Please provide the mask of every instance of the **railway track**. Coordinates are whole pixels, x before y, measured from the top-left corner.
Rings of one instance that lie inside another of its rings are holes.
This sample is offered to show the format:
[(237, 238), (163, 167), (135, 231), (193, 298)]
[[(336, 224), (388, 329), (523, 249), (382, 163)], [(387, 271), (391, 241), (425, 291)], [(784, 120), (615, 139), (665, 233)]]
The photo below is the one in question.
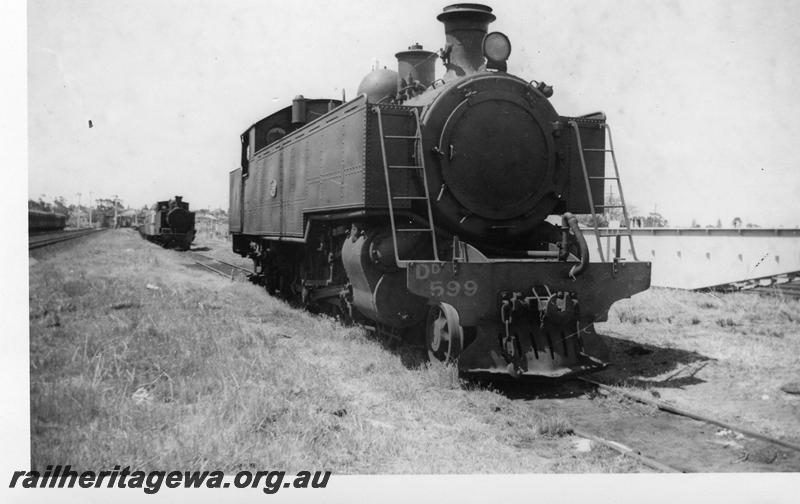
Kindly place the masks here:
[(800, 299), (800, 279), (796, 278), (794, 280), (783, 283), (777, 283), (767, 286), (760, 286), (744, 290), (742, 292), (765, 295), (769, 295), (781, 297), (787, 297), (795, 299)]
[(101, 231), (104, 229), (92, 228), (88, 229), (83, 229), (64, 231), (51, 232), (32, 235), (29, 235), (29, 250), (45, 247), (51, 245), (65, 241), (71, 240)]
[(635, 401), (653, 406), (668, 413), (694, 419), (728, 429), (756, 439), (758, 439), (799, 452), (800, 452), (800, 444), (792, 443), (768, 436), (718, 420), (686, 410), (675, 407), (663, 401), (659, 401), (650, 399), (618, 389), (612, 386), (587, 378), (581, 378), (579, 379), (596, 387), (622, 396)]
[[(596, 418), (595, 424), (583, 425), (579, 420), (573, 431), (574, 435), (590, 440), (613, 450), (659, 472), (712, 472), (733, 471), (737, 472), (780, 471), (800, 471), (800, 444), (771, 437), (749, 429), (673, 406), (663, 401), (651, 399), (587, 378), (578, 378), (584, 383), (599, 391), (650, 407), (659, 412), (662, 416), (643, 416), (642, 421), (649, 425), (644, 428), (614, 428), (612, 424), (606, 425), (605, 432), (598, 432)], [(676, 443), (677, 449), (654, 446), (659, 435), (666, 437), (674, 435), (703, 440), (690, 447), (690, 454), (682, 453), (681, 445), (686, 443), (684, 439)], [(711, 426), (719, 429), (712, 435), (707, 435), (706, 430)], [(660, 450), (668, 453), (656, 455)], [(779, 459), (779, 465), (773, 465)]]
[(232, 280), (239, 278), (246, 278), (254, 272), (252, 270), (201, 254), (197, 252), (189, 252), (189, 254), (195, 264), (207, 270), (215, 273)]
[(800, 298), (800, 272), (792, 273), (768, 277), (758, 278), (742, 282), (717, 286), (709, 289), (721, 292), (739, 292), (797, 299)]

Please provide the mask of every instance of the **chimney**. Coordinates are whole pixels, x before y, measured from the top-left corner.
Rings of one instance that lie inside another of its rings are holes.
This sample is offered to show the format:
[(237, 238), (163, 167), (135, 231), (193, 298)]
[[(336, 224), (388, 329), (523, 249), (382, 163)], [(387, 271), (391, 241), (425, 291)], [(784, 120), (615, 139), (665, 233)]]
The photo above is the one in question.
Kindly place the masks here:
[(496, 19), (490, 7), (479, 4), (464, 3), (450, 5), (444, 8), (442, 13), (438, 15), (437, 19), (445, 24), (446, 44), (443, 56), (447, 70), (444, 81), (478, 72), (485, 64), (482, 47), (482, 41), (488, 30), (488, 25)]
[(292, 125), (295, 127), (299, 127), (303, 125), (307, 122), (307, 99), (305, 99), (303, 95), (297, 95), (292, 102)]

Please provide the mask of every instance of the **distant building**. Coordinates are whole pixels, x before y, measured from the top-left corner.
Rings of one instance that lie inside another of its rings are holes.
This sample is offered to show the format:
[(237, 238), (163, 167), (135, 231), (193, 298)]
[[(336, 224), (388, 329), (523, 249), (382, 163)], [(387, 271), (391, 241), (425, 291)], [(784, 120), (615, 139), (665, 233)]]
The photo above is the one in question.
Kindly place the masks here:
[(209, 238), (220, 239), (227, 239), (228, 231), (228, 215), (222, 210), (216, 210), (212, 211), (204, 210), (199, 210), (195, 216), (195, 227), (198, 234)]
[(121, 212), (118, 212), (117, 217), (117, 227), (133, 227), (139, 224), (138, 214), (138, 210), (132, 209), (127, 209)]
[(655, 212), (651, 212), (648, 216), (639, 216), (631, 217), (631, 227), (640, 228), (655, 228), (668, 227), (669, 225), (668, 221), (659, 213)]
[(89, 227), (89, 217), (87, 212), (83, 210), (79, 209), (74, 209), (70, 214), (67, 221), (66, 226), (72, 228), (85, 227)]

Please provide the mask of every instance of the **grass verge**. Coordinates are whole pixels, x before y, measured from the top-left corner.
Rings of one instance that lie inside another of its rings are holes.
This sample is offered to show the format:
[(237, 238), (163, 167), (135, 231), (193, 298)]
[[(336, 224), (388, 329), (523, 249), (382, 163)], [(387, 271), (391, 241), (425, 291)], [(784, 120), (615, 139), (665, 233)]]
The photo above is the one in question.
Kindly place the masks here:
[(329, 318), (309, 316), (265, 295), (257, 286), (229, 281), (193, 268), (183, 254), (153, 246), (127, 230), (113, 230), (90, 238), (75, 247), (40, 254), (30, 268), (31, 432), (33, 467), (68, 463), (77, 469), (95, 469), (120, 464), (142, 469), (325, 469), (340, 473), (510, 473), (635, 470), (635, 465), (609, 465), (602, 456), (573, 454), (566, 418), (538, 413), (535, 405), (511, 400), (491, 390), (465, 388), (452, 369), (439, 363), (407, 370), (398, 357), (365, 336), (361, 329), (344, 327)]

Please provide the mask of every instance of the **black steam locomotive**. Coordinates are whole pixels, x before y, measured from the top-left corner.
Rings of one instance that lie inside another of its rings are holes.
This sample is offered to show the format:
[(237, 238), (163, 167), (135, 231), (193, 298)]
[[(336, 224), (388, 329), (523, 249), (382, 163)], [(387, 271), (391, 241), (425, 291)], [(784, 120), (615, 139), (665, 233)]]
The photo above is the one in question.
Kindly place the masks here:
[(139, 229), (140, 234), (145, 238), (161, 245), (166, 248), (174, 248), (180, 250), (188, 250), (196, 234), (195, 225), (195, 213), (189, 210), (189, 203), (182, 201), (182, 196), (175, 196), (173, 200), (159, 201), (147, 211), (143, 224)]
[[(348, 102), (295, 98), (291, 105), (253, 124), (241, 136), (241, 167), (230, 173), (230, 228), (235, 252), (253, 259), (258, 277), (269, 290), (362, 322), (391, 338), (424, 337), (431, 358), (457, 361), (460, 370), (557, 377), (601, 367), (607, 354), (592, 325), (605, 319), (613, 302), (649, 288), (651, 264), (634, 260), (623, 260), (620, 251), (625, 228), (616, 231), (616, 255), (593, 263), (575, 214), (594, 214), (604, 209), (604, 183), (619, 179), (605, 174), (607, 128), (603, 114), (577, 117), (560, 116), (548, 101), (553, 89), (544, 83), (522, 79), (506, 72), (511, 43), (501, 32), (486, 33), (494, 18), (491, 7), (475, 4), (446, 6), (437, 19), (445, 24), (446, 46), (437, 54), (416, 45), (397, 53), (398, 71), (377, 70), (364, 77), (356, 98)], [(435, 60), (443, 61), (446, 74), (435, 80)]]

